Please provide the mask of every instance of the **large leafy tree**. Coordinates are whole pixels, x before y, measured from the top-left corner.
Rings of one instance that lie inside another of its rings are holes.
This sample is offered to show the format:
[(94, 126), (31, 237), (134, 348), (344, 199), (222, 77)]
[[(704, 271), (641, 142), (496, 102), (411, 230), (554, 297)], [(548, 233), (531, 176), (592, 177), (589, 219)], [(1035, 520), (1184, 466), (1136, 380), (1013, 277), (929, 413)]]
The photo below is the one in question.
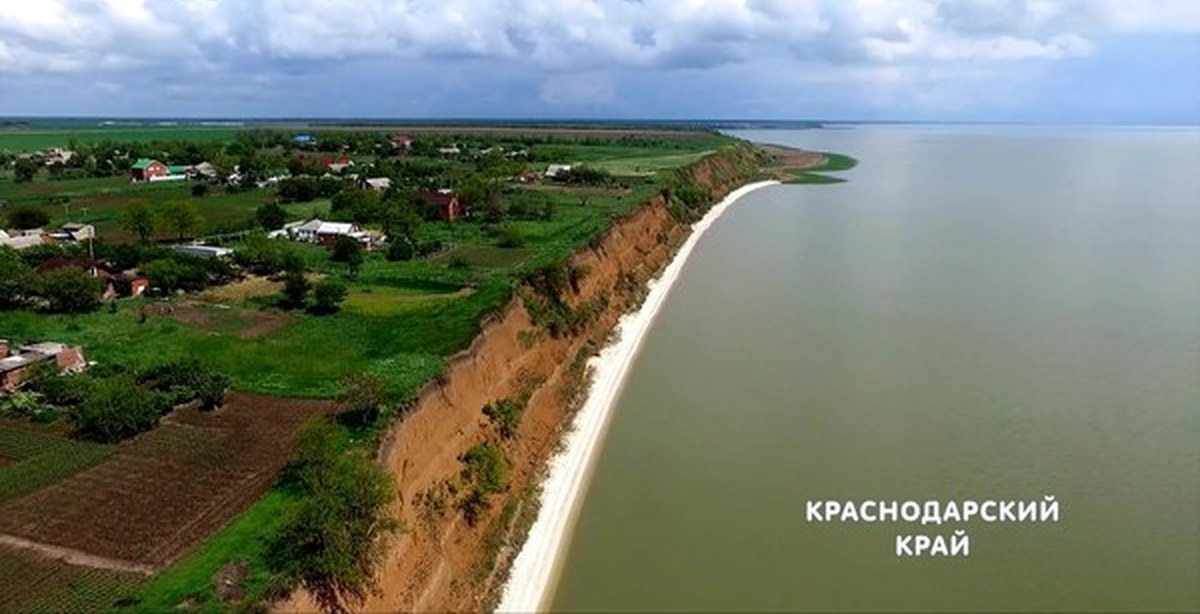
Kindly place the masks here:
[(0, 246), (0, 309), (10, 309), (21, 306), (32, 291), (34, 278), (32, 270), (16, 251), (6, 246)]
[(105, 286), (104, 282), (94, 277), (88, 272), (75, 268), (64, 268), (39, 275), (37, 281), (37, 292), (46, 302), (48, 310), (57, 313), (77, 314), (93, 311), (100, 306)]
[(155, 230), (156, 222), (154, 214), (145, 204), (135, 200), (126, 206), (121, 218), (121, 224), (124, 229), (136, 235), (142, 243), (147, 243)]
[(267, 557), (280, 582), (303, 586), (325, 612), (342, 613), (360, 606), (375, 589), (376, 572), (386, 553), (385, 537), (399, 530), (400, 524), (388, 514), (388, 508), (395, 496), (395, 488), (390, 476), (360, 453), (341, 453), (337, 428), (323, 420), (308, 424), (298, 436), (296, 454), (288, 472), (290, 482), (303, 493), (301, 500), (284, 518), (281, 527), (267, 540)]
[(17, 158), (14, 164), (14, 181), (18, 183), (27, 182), (31, 182), (37, 174), (39, 166), (37, 162), (31, 158)]
[(162, 223), (166, 229), (175, 232), (181, 241), (198, 228), (202, 219), (194, 204), (187, 201), (170, 201), (164, 205), (161, 215)]

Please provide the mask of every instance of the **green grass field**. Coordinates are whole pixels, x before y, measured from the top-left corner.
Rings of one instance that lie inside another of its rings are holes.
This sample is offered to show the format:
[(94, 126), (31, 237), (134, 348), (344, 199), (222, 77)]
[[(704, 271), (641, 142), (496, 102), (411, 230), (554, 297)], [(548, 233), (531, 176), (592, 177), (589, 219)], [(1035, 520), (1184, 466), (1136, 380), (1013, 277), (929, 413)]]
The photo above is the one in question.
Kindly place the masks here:
[(629, 157), (610, 160), (602, 160), (590, 164), (618, 176), (648, 176), (660, 171), (679, 167), (696, 161), (714, 152), (712, 150), (698, 152), (680, 153), (652, 156)]
[(96, 143), (104, 141), (135, 142), (144, 142), (174, 140), (198, 142), (225, 141), (233, 139), (239, 130), (235, 128), (188, 126), (168, 127), (114, 127), (108, 128), (96, 126), (92, 128), (80, 129), (26, 129), (0, 130), (0, 149), (15, 152), (27, 152), (40, 150), (52, 147), (68, 147), (72, 141), (80, 143)]
[[(124, 177), (89, 178), (54, 181), (39, 177), (37, 181), (26, 183), (0, 181), (0, 200), (13, 205), (29, 205), (43, 209), (51, 218), (51, 227), (68, 222), (81, 222), (95, 225), (100, 238), (117, 241), (130, 241), (135, 238), (121, 227), (122, 212), (132, 203), (141, 203), (155, 210), (170, 201), (187, 201), (194, 204), (202, 219), (200, 235), (244, 228), (254, 219), (255, 210), (264, 203), (275, 198), (271, 190), (251, 190), (230, 194), (219, 188), (213, 188), (207, 196), (192, 197), (190, 182), (166, 182), (146, 184), (132, 184)], [(287, 210), (296, 217), (328, 210), (328, 200), (288, 205)], [(158, 239), (171, 239), (169, 231), (157, 234)]]

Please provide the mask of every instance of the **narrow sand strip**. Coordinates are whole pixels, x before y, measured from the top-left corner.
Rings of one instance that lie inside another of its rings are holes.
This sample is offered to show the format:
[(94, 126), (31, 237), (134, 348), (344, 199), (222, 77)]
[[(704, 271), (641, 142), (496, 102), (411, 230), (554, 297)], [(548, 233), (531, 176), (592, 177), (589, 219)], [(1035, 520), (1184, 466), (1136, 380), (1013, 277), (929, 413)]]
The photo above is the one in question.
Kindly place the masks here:
[(515, 560), (497, 612), (532, 612), (541, 610), (550, 594), (566, 544), (609, 422), (611, 411), (643, 339), (695, 245), (707, 229), (738, 199), (754, 190), (780, 183), (775, 181), (764, 181), (744, 186), (730, 193), (693, 226), (692, 232), (659, 277), (649, 283), (647, 298), (639, 310), (623, 317), (617, 326), (618, 341), (608, 346), (589, 362), (593, 375), (589, 395), (573, 421), (573, 430), (566, 435), (564, 451), (551, 459), (547, 478), (543, 484), (540, 511), (519, 554)]

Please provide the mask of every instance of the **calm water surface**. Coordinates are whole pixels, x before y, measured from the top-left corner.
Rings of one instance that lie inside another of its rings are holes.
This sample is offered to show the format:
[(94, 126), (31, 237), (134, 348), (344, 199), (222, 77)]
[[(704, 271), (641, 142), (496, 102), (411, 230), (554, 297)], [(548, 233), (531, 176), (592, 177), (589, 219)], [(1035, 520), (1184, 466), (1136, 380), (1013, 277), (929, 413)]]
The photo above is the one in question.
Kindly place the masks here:
[[(1200, 610), (1200, 130), (1077, 129), (890, 126), (816, 131), (739, 133), (744, 138), (851, 153), (862, 161), (843, 186), (777, 187), (754, 193), (725, 215), (700, 243), (647, 340), (618, 406), (553, 602), (555, 610)], [(1054, 524), (969, 523), (970, 558), (896, 558), (896, 533), (949, 534), (962, 525), (806, 524), (803, 507), (808, 499), (1037, 499), (1057, 495), (1062, 519)]]

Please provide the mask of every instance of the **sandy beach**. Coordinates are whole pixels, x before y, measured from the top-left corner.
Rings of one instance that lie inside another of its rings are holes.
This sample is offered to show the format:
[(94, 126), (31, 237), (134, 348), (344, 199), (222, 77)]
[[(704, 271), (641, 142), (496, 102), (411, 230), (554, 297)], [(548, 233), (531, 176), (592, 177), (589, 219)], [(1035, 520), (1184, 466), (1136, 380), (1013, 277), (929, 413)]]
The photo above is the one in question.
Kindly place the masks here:
[(600, 449), (613, 407), (643, 339), (695, 246), (706, 230), (736, 201), (752, 191), (780, 183), (775, 181), (763, 181), (744, 186), (730, 193), (693, 226), (691, 234), (659, 277), (649, 283), (647, 298), (637, 311), (623, 317), (616, 329), (616, 341), (591, 360), (592, 378), (589, 395), (574, 419), (562, 452), (551, 459), (543, 489), (540, 511), (514, 564), (497, 612), (529, 612), (541, 610), (549, 597), (594, 464)]

